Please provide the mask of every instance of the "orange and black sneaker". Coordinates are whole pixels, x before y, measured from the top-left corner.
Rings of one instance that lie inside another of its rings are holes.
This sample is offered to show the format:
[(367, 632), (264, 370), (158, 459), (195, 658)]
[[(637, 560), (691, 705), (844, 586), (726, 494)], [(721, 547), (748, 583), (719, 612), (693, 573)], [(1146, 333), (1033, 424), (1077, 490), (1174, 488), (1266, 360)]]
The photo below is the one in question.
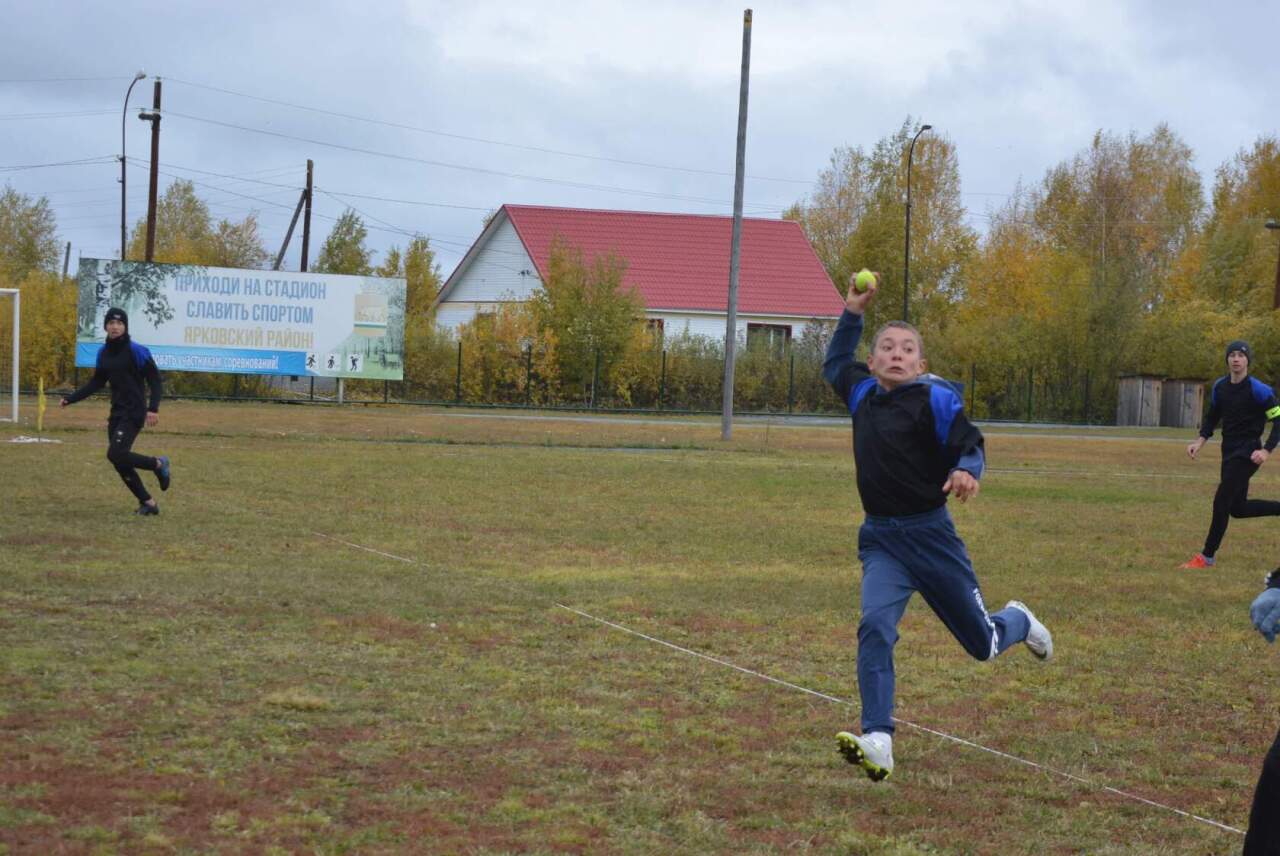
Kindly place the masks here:
[(1212, 567), (1215, 563), (1213, 559), (1207, 558), (1201, 553), (1196, 553), (1190, 560), (1180, 566), (1183, 569), (1202, 569)]

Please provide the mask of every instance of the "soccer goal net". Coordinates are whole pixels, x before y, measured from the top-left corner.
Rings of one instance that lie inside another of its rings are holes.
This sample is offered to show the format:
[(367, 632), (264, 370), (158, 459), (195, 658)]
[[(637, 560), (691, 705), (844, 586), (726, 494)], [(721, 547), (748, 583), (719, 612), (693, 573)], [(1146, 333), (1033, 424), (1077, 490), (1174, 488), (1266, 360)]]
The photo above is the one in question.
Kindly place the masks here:
[(7, 421), (18, 422), (19, 345), (20, 325), (20, 292), (16, 289), (0, 289), (0, 422)]

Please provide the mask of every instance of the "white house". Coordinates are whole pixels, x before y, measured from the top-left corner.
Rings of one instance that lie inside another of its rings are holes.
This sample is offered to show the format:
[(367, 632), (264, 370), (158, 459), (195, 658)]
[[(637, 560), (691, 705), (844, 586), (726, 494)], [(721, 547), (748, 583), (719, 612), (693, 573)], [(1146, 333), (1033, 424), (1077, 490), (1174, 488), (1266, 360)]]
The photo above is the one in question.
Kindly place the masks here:
[[(725, 336), (732, 217), (503, 205), (445, 283), (436, 301), (437, 323), (452, 330), (507, 301), (526, 301), (546, 273), (552, 242), (557, 238), (582, 251), (585, 260), (611, 252), (626, 261), (625, 284), (636, 289), (645, 303), (646, 317), (668, 337), (684, 332), (718, 338)], [(810, 320), (836, 320), (844, 303), (797, 222), (754, 218), (743, 220), (737, 320), (739, 339), (762, 334), (785, 341), (799, 334)]]

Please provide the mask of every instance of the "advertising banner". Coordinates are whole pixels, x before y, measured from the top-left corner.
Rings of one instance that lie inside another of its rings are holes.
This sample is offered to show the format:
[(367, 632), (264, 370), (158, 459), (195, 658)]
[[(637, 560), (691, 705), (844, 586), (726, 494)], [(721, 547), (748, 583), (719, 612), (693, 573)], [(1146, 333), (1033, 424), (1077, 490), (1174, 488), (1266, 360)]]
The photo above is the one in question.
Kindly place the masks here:
[(76, 366), (92, 367), (105, 336), (102, 319), (110, 306), (120, 307), (128, 313), (130, 338), (149, 348), (160, 370), (397, 380), (403, 379), (405, 279), (257, 270), (82, 258), (79, 266)]

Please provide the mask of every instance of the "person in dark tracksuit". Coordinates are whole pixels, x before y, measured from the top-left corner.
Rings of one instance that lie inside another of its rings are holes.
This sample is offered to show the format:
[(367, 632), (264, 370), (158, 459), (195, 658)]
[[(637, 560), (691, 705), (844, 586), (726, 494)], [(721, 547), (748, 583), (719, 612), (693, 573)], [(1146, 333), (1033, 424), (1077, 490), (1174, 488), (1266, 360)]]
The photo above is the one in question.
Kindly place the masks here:
[[(1280, 502), (1248, 498), (1249, 481), (1280, 441), (1280, 405), (1272, 388), (1248, 374), (1252, 355), (1249, 344), (1238, 340), (1227, 345), (1226, 359), (1230, 373), (1214, 382), (1210, 395), (1210, 405), (1202, 422), (1199, 437), (1187, 446), (1187, 454), (1194, 460), (1221, 421), (1222, 427), (1222, 457), (1220, 482), (1214, 497), (1211, 524), (1202, 551), (1183, 564), (1182, 568), (1195, 569), (1213, 566), (1230, 518), (1247, 518), (1280, 515)], [(1267, 421), (1273, 423), (1265, 447), (1259, 440)]]
[(132, 445), (144, 426), (154, 426), (158, 420), (158, 409), (162, 394), (162, 383), (158, 369), (148, 349), (130, 340), (127, 315), (122, 309), (112, 308), (107, 311), (104, 322), (108, 339), (98, 352), (94, 373), (86, 384), (61, 400), (63, 408), (89, 396), (108, 385), (111, 389), (111, 407), (108, 425), (108, 458), (139, 503), (137, 513), (143, 515), (159, 515), (158, 505), (145, 488), (137, 470), (155, 471), (162, 490), (168, 490), (171, 478), (169, 458), (143, 456), (132, 451)]
[[(1248, 829), (1243, 851), (1244, 856), (1280, 856), (1280, 733), (1278, 733), (1263, 763), (1263, 767), (1255, 790)], [(1280, 567), (1266, 578), (1264, 591), (1251, 603), (1250, 616), (1253, 626), (1272, 644), (1280, 628)]]
[(1042, 660), (1052, 656), (1052, 637), (1026, 606), (1014, 600), (993, 615), (987, 612), (973, 567), (946, 508), (948, 494), (964, 501), (977, 494), (984, 463), (983, 435), (965, 416), (959, 395), (943, 381), (925, 375), (923, 344), (917, 330), (904, 322), (890, 322), (873, 337), (867, 364), (854, 361), (863, 326), (862, 314), (878, 288), (877, 283), (859, 294), (851, 281), (845, 307), (826, 352), (823, 375), (847, 405), (852, 417), (857, 487), (866, 516), (858, 537), (858, 554), (863, 567), (857, 665), (861, 705), (861, 735), (840, 731), (836, 741), (847, 762), (861, 766), (873, 781), (881, 781), (893, 771), (892, 745), (895, 680), (893, 650), (898, 639), (897, 626), (913, 593), (918, 591), (968, 653), (979, 660), (989, 660), (1020, 641)]

